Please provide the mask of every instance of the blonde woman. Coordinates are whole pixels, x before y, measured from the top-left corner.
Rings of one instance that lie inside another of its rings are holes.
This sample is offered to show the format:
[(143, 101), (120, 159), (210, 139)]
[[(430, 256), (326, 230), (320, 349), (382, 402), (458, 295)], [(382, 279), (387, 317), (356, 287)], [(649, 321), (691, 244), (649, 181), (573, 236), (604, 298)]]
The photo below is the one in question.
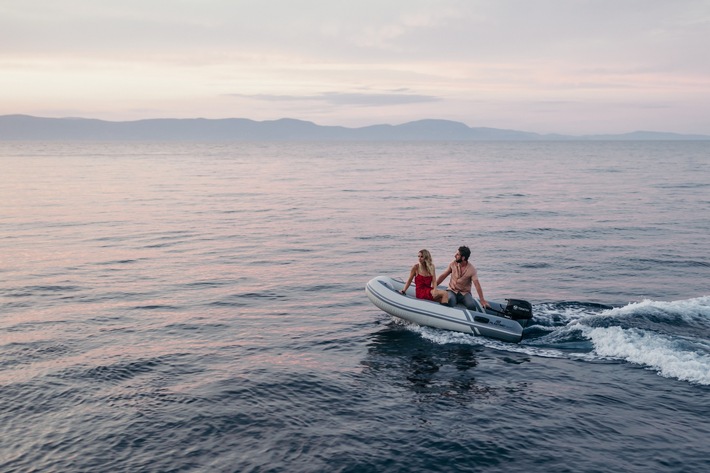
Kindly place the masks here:
[(425, 249), (418, 251), (418, 263), (413, 266), (408, 279), (401, 293), (406, 295), (406, 291), (414, 279), (416, 296), (418, 299), (422, 299), (436, 301), (442, 304), (448, 304), (448, 292), (436, 289), (435, 283), (437, 279), (435, 269), (430, 252)]

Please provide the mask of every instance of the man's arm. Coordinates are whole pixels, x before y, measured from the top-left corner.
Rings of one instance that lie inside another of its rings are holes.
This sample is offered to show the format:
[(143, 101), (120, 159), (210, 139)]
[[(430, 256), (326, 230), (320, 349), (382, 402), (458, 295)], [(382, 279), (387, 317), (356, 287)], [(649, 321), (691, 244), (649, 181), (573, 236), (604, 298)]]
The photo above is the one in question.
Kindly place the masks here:
[(449, 265), (446, 270), (437, 278), (436, 282), (436, 286), (440, 285), (442, 281), (446, 279), (451, 273), (451, 268)]
[(474, 279), (473, 283), (477, 291), (481, 305), (484, 307), (489, 307), (488, 303), (487, 302), (484, 297), (483, 293), (482, 288), (478, 279)]

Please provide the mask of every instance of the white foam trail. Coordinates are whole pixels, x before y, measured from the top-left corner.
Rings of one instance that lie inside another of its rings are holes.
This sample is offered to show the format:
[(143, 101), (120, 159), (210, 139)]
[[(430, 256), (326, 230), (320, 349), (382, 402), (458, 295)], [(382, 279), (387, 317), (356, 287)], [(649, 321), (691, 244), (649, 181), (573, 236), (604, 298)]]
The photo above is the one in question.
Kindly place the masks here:
[(576, 306), (572, 305), (564, 307), (559, 307), (554, 304), (542, 304), (534, 306), (534, 319), (539, 328), (548, 327), (557, 328), (562, 323), (567, 323), (582, 319), (594, 314), (598, 314), (598, 309), (595, 310), (583, 305)]
[(580, 335), (592, 342), (594, 349), (592, 353), (571, 353), (553, 349), (544, 349), (522, 344), (518, 346), (482, 337), (419, 326), (393, 317), (396, 322), (435, 344), (455, 343), (486, 346), (493, 349), (551, 358), (571, 358), (592, 360), (601, 358), (621, 360), (654, 369), (661, 376), (710, 386), (710, 345), (703, 337), (695, 338), (667, 335), (635, 328), (626, 329), (616, 326), (594, 328), (586, 324), (592, 319), (600, 317), (605, 319), (624, 318), (647, 313), (665, 314), (669, 317), (680, 317), (689, 322), (700, 322), (700, 326), (710, 321), (710, 296), (671, 302), (644, 300), (621, 307), (592, 312), (588, 308), (574, 306), (562, 309), (540, 306), (535, 319), (544, 321), (538, 328), (551, 331), (552, 336), (570, 331), (580, 331)]
[(583, 331), (592, 340), (596, 352), (599, 356), (607, 358), (620, 359), (633, 363), (653, 368), (662, 376), (706, 385), (710, 385), (710, 356), (692, 351), (685, 351), (678, 348), (677, 343), (664, 336), (655, 333), (634, 329), (625, 330), (620, 327), (594, 328), (586, 327)]
[(561, 352), (554, 350), (549, 350), (526, 346), (513, 344), (475, 335), (458, 332), (441, 330), (411, 323), (405, 321), (403, 324), (407, 329), (418, 334), (423, 338), (439, 345), (443, 345), (452, 343), (474, 345), (480, 345), (499, 350), (536, 356), (551, 358), (561, 358), (566, 357)]
[(691, 319), (697, 317), (710, 318), (710, 295), (691, 299), (667, 302), (663, 301), (644, 300), (636, 303), (631, 303), (625, 306), (608, 310), (601, 312), (605, 315), (632, 315), (641, 312), (653, 312), (662, 311), (669, 314), (678, 315), (687, 319)]

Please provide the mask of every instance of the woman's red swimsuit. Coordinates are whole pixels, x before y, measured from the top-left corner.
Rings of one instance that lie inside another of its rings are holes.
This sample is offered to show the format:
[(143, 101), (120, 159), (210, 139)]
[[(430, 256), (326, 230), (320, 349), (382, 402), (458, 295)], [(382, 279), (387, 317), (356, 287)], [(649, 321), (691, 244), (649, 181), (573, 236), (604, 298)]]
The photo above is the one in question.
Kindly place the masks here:
[(432, 280), (432, 276), (424, 276), (417, 274), (414, 279), (416, 291), (416, 297), (420, 299), (433, 300), (431, 293), (432, 289), (431, 286)]

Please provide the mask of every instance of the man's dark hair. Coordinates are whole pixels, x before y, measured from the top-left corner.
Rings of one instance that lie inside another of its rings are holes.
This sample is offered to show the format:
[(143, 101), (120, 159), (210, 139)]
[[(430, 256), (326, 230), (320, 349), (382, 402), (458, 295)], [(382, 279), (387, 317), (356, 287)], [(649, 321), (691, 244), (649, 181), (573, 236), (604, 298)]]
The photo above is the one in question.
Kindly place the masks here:
[(466, 246), (462, 246), (458, 248), (459, 255), (460, 254), (465, 261), (468, 261), (469, 257), (470, 257), (471, 253), (470, 249)]

